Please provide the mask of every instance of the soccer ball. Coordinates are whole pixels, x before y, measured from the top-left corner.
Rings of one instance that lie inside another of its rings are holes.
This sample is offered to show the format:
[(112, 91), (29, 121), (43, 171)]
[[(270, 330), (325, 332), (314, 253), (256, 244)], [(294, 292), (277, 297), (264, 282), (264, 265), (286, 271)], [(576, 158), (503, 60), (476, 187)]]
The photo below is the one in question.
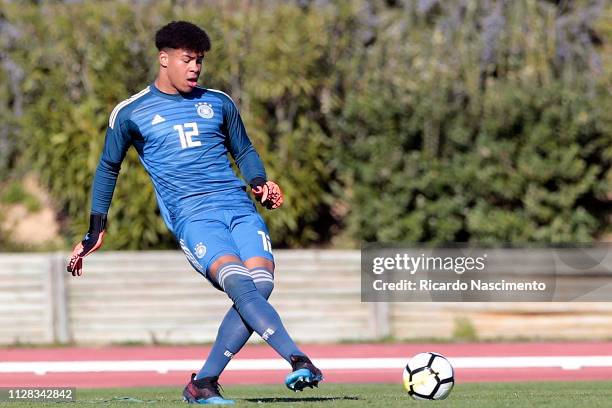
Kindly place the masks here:
[(411, 397), (418, 400), (441, 400), (447, 398), (451, 391), (454, 385), (454, 371), (452, 366), (448, 360), (443, 356), (437, 353), (431, 352), (417, 354), (410, 359), (403, 372), (403, 383), (405, 388)]

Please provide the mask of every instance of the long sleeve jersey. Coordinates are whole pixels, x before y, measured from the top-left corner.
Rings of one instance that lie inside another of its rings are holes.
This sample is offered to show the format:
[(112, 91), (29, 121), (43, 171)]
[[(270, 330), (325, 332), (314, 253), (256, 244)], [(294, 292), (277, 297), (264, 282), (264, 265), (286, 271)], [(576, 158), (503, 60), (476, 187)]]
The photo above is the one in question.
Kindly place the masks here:
[(237, 108), (229, 96), (220, 91), (197, 87), (187, 94), (165, 94), (151, 84), (143, 90), (117, 105), (110, 116), (103, 151), (95, 174), (92, 192), (92, 213), (106, 214), (110, 206), (121, 164), (129, 147), (134, 146), (144, 167), (151, 178), (156, 194), (161, 214), (170, 230), (176, 234), (184, 222), (202, 211), (249, 206), (253, 205), (245, 191), (245, 184), (234, 174), (228, 156), (228, 151), (234, 159), (245, 179), (249, 182), (266, 178), (264, 167), (247, 134)]

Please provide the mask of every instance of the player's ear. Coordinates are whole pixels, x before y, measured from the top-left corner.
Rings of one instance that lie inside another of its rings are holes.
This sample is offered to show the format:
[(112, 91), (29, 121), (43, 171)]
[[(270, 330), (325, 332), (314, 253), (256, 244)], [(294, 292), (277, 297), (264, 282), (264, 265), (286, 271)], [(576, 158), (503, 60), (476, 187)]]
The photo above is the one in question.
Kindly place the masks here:
[(168, 52), (164, 50), (160, 50), (158, 56), (159, 65), (165, 68), (168, 66), (168, 58), (169, 60)]

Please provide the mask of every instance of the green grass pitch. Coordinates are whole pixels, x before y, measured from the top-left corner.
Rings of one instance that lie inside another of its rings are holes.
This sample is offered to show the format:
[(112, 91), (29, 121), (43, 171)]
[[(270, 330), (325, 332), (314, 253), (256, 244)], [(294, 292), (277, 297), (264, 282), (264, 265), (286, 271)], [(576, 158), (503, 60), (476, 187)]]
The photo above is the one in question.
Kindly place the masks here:
[[(485, 407), (489, 408), (504, 407), (552, 407), (557, 408), (583, 406), (591, 408), (600, 407), (610, 407), (612, 402), (612, 382), (534, 382), (530, 383), (473, 383), (456, 385), (448, 399), (444, 401), (413, 401), (403, 390), (401, 384), (322, 384), (321, 388), (297, 393), (290, 392), (280, 385), (262, 386), (226, 386), (224, 396), (235, 399), (237, 407), (257, 407), (264, 408), (287, 407), (388, 407), (424, 406), (432, 404), (436, 407)], [(77, 401), (72, 403), (12, 402), (1, 402), (0, 406), (17, 407), (130, 407), (148, 405), (163, 407), (184, 407), (188, 406), (180, 399), (181, 387), (165, 388), (79, 389), (76, 393)]]

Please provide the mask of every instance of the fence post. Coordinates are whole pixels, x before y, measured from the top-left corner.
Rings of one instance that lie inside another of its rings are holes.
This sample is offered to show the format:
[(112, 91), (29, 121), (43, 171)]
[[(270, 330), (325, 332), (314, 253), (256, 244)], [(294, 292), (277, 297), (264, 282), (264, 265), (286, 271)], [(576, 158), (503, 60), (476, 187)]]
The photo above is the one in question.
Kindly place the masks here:
[(68, 315), (68, 304), (66, 283), (65, 256), (60, 252), (56, 252), (51, 255), (51, 260), (50, 275), (51, 285), (53, 337), (55, 342), (63, 344), (70, 342), (70, 331)]
[(372, 302), (371, 304), (370, 325), (375, 339), (382, 339), (391, 336), (391, 323), (390, 308), (388, 302)]

